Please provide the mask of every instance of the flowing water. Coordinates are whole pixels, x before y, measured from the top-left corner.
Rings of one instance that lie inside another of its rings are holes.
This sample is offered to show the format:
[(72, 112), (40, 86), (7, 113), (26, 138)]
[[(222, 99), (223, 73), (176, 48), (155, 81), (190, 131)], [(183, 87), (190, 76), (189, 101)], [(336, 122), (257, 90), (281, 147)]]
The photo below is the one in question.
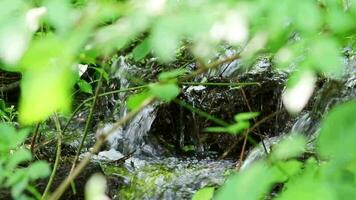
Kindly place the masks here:
[[(194, 155), (186, 157), (164, 155), (163, 147), (149, 135), (152, 125), (157, 118), (157, 110), (161, 105), (156, 104), (145, 108), (140, 112), (125, 126), (117, 130), (109, 139), (109, 148), (99, 153), (96, 159), (100, 159), (102, 167), (106, 176), (119, 178), (121, 183), (115, 199), (190, 199), (196, 190), (206, 186), (220, 186), (236, 164), (231, 160), (218, 160), (216, 155), (212, 154), (201, 159)], [(269, 130), (285, 130), (282, 132), (274, 133), (269, 137), (264, 139), (264, 143), (268, 150), (290, 132), (299, 132), (308, 136), (311, 141), (317, 135), (320, 121), (330, 108), (336, 104), (355, 98), (356, 94), (355, 58), (351, 57), (345, 61), (347, 70), (342, 80), (323, 80), (310, 101), (312, 102), (302, 113), (285, 123), (279, 123), (282, 119), (274, 120), (274, 126), (282, 128), (268, 129)], [(121, 89), (130, 87), (133, 83), (122, 74), (139, 73), (140, 69), (127, 63), (124, 57), (120, 57), (116, 64), (119, 71), (118, 76)], [(205, 76), (210, 77), (218, 76), (227, 78), (232, 76), (240, 70), (242, 65), (240, 59), (223, 66), (218, 70), (208, 72)], [(241, 168), (245, 168), (266, 155), (263, 145), (259, 145), (250, 150)], [(204, 85), (184, 87), (184, 95), (195, 107), (196, 98), (193, 94), (200, 92), (207, 91)], [(255, 68), (247, 73), (264, 75), (271, 64), (267, 59), (261, 59)], [(120, 118), (128, 113), (125, 104), (126, 95), (121, 95), (118, 100), (121, 104)], [(127, 155), (132, 155), (122, 164), (111, 164)], [(280, 77), (284, 82), (286, 74), (271, 77), (278, 82)], [(278, 109), (282, 109), (280, 100), (275, 103)], [(182, 134), (179, 139), (182, 144), (185, 138)], [(233, 53), (227, 50), (227, 56)], [(111, 124), (107, 124), (104, 128), (109, 128)]]

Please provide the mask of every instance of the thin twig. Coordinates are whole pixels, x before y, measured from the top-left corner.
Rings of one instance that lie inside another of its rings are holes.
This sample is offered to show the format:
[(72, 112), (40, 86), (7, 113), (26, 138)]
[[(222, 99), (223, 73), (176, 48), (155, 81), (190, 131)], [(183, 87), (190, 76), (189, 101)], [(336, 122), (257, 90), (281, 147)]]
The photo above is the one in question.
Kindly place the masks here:
[(62, 141), (62, 131), (61, 127), (57, 114), (54, 114), (53, 118), (54, 120), (58, 135), (57, 136), (57, 143), (56, 156), (52, 171), (49, 180), (45, 189), (42, 196), (42, 199), (46, 199), (49, 193), (53, 182), (56, 175), (57, 170), (59, 165), (61, 155)]
[(35, 130), (32, 137), (30, 146), (30, 150), (32, 154), (34, 153), (34, 149), (37, 137), (39, 132), (40, 123), (39, 121), (36, 125)]
[[(239, 169), (241, 167), (243, 160), (245, 152), (246, 145), (247, 143), (247, 139), (249, 135), (249, 132), (246, 132), (244, 136), (243, 146), (242, 147), (240, 154), (239, 160), (237, 164), (236, 163), (236, 168)], [(249, 103), (244, 90), (245, 89), (241, 88), (241, 92), (244, 99), (248, 108), (249, 112), (252, 112), (252, 109)], [(266, 147), (262, 136), (261, 135), (259, 128), (257, 126), (258, 136), (259, 136), (264, 149), (265, 153), (268, 154), (267, 148)], [(257, 120), (253, 119), (254, 123), (256, 123), (256, 121)]]
[[(281, 111), (277, 111), (267, 116), (259, 121), (256, 122), (253, 126), (246, 130), (244, 134), (242, 135), (244, 135), (248, 132), (252, 132), (254, 130), (262, 124), (271, 118), (272, 118), (277, 115), (283, 112), (283, 110), (279, 110)], [(230, 146), (219, 158), (220, 159), (222, 159), (226, 157), (236, 146), (240, 141), (241, 140), (237, 141)]]
[(98, 84), (95, 92), (94, 97), (90, 110), (85, 126), (83, 136), (80, 144), (78, 148), (74, 159), (73, 162), (70, 173), (72, 173), (79, 158), (80, 153), (82, 149), (86, 138), (88, 134), (90, 125), (92, 120), (95, 108), (95, 106), (97, 102), (102, 83), (103, 78), (103, 74), (101, 72)]

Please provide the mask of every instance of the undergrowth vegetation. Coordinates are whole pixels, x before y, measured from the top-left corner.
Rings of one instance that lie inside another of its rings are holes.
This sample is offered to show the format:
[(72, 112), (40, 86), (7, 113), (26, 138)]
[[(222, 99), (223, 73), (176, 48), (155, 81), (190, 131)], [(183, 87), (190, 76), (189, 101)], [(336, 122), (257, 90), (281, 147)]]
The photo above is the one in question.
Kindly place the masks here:
[[(130, 1), (122, 0), (0, 0), (0, 69), (10, 72), (16, 72), (21, 74), (19, 103), (14, 106), (0, 98), (0, 188), (10, 189), (13, 199), (59, 199), (75, 178), (83, 171), (93, 155), (98, 152), (115, 129), (124, 125), (146, 106), (158, 102), (168, 103), (175, 100), (180, 93), (184, 84), (209, 84), (192, 82), (193, 78), (229, 62), (239, 59), (248, 67), (261, 55), (270, 56), (277, 69), (288, 72), (289, 79), (282, 97), (284, 107), (292, 114), (297, 114), (305, 108), (316, 87), (318, 78), (339, 79), (344, 75), (343, 48), (353, 48), (355, 41), (356, 0), (278, 0), (272, 1), (258, 0), (240, 1), (226, 0), (215, 1), (163, 0)], [(350, 101), (331, 110), (323, 120), (316, 142), (311, 143), (300, 133), (293, 133), (275, 146), (268, 156), (245, 169), (238, 170), (219, 188), (207, 187), (197, 192), (193, 199), (262, 199), (266, 198), (283, 199), (354, 199), (356, 195), (356, 154), (355, 150), (356, 138), (356, 101)], [(186, 51), (192, 56), (198, 67), (190, 71), (182, 66), (174, 69), (167, 67), (150, 83), (143, 83), (136, 80), (138, 86), (126, 90), (100, 93), (101, 85), (110, 82), (109, 74), (113, 56), (123, 55), (136, 62), (144, 65), (152, 59), (164, 66), (183, 58)], [(61, 140), (73, 116), (79, 108), (72, 109), (73, 99), (78, 92), (91, 96), (78, 106), (88, 105), (90, 111), (83, 134), (83, 138), (68, 176), (63, 181), (52, 193), (46, 189), (43, 193), (32, 185), (37, 180), (49, 176), (49, 183), (46, 188), (51, 188), (51, 179), (55, 177), (61, 149)], [(128, 97), (127, 104), (130, 112), (98, 137), (88, 155), (77, 162), (92, 119), (92, 115), (98, 98), (109, 94), (136, 91)], [(29, 133), (33, 132), (32, 139), (36, 139), (39, 125), (51, 119), (55, 120), (58, 144), (56, 161), (52, 166), (52, 174), (48, 163), (33, 159)], [(259, 111), (251, 111), (246, 113), (236, 113), (234, 123), (205, 128), (206, 132), (226, 133), (233, 135), (242, 134), (248, 139), (248, 129), (252, 128)], [(99, 176), (94, 176), (87, 185), (87, 199), (105, 198), (105, 181)], [(224, 58), (218, 56), (223, 45), (236, 49), (237, 54)], [(92, 81), (81, 76), (88, 70), (94, 70)], [(62, 126), (57, 115), (68, 117), (67, 124)], [(311, 156), (305, 156), (311, 147), (316, 153)], [(102, 187), (95, 188), (95, 183), (100, 183)]]

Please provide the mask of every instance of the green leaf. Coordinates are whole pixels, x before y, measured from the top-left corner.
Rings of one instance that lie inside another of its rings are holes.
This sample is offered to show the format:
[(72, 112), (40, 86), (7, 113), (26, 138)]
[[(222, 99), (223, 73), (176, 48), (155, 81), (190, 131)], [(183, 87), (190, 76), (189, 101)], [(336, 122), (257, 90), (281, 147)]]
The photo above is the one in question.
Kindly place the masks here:
[(50, 173), (51, 170), (50, 169), (48, 163), (47, 163), (43, 161), (36, 161), (28, 167), (27, 172), (28, 173), (31, 180), (35, 180), (35, 179), (47, 177)]
[(303, 1), (303, 3), (295, 2), (296, 3), (291, 5), (294, 6), (293, 12), (294, 11), (295, 11), (296, 17), (295, 22), (297, 26), (303, 33), (310, 34), (315, 34), (319, 29), (322, 24), (322, 18), (319, 8), (318, 10), (317, 2), (311, 1)]
[(192, 200), (210, 200), (212, 199), (214, 194), (214, 189), (215, 191), (214, 187), (206, 187), (204, 188), (203, 188), (197, 191), (192, 198)]
[(234, 116), (235, 121), (239, 122), (237, 121), (249, 120), (254, 118), (258, 116), (260, 114), (257, 112), (248, 112), (244, 113), (240, 113)]
[(227, 127), (228, 134), (229, 133), (233, 135), (235, 135), (250, 127), (250, 123), (247, 121), (242, 121), (238, 122), (232, 125)]
[(300, 134), (294, 134), (290, 136), (289, 136), (283, 140), (275, 146), (273, 151), (272, 154), (275, 158), (280, 159), (286, 159), (298, 156), (299, 155), (305, 151), (306, 144), (307, 142), (305, 137)]
[(0, 123), (0, 139), (1, 137), (0, 144), (0, 153), (3, 152), (10, 151), (8, 150), (14, 149), (21, 143), (25, 140), (28, 134), (28, 129), (23, 129), (17, 132), (15, 128), (9, 124), (5, 123)]
[(135, 109), (136, 108), (142, 104), (142, 102), (143, 102), (147, 99), (152, 96), (148, 91), (143, 91), (143, 92), (136, 94), (130, 95), (127, 100), (127, 107), (131, 110)]
[(22, 179), (11, 187), (11, 192), (12, 196), (16, 199), (21, 195), (22, 195), (23, 192), (26, 188), (28, 184), (28, 179), (25, 177), (22, 178)]
[(86, 184), (85, 189), (85, 199), (88, 200), (94, 200), (105, 199), (109, 199), (105, 194), (107, 186), (106, 180), (105, 177), (100, 174), (94, 174), (89, 180)]
[(319, 148), (319, 152), (324, 156), (327, 157), (331, 156), (335, 159), (348, 160), (356, 160), (356, 125), (355, 121), (356, 117), (356, 101), (355, 100), (339, 105), (332, 109), (322, 122), (321, 125), (320, 135), (319, 136), (317, 142)]
[(204, 129), (204, 131), (209, 132), (216, 132), (220, 133), (223, 132), (227, 132), (227, 128), (223, 127), (208, 127)]
[(337, 199), (333, 190), (328, 183), (324, 180), (320, 178), (318, 171), (318, 166), (315, 164), (307, 164), (303, 173), (297, 176), (294, 176), (292, 180), (287, 183), (284, 190), (281, 193), (275, 200), (295, 200), (306, 199), (310, 200), (314, 199), (327, 200), (337, 200)]
[(146, 39), (142, 41), (139, 45), (134, 48), (132, 52), (133, 53), (133, 57), (135, 61), (138, 61), (144, 58), (150, 51), (150, 44), (149, 39), (146, 38)]
[(93, 90), (91, 85), (86, 81), (82, 79), (79, 79), (77, 83), (77, 84), (82, 92), (89, 93), (89, 94), (93, 94)]
[(189, 72), (188, 70), (184, 69), (180, 68), (182, 69), (176, 69), (171, 71), (165, 72), (160, 73), (158, 77), (159, 80), (162, 81), (166, 81), (180, 76), (185, 74)]
[(30, 152), (26, 149), (20, 148), (22, 149), (17, 150), (14, 154), (11, 155), (7, 163), (6, 168), (8, 170), (13, 170), (19, 164), (25, 161), (30, 161), (32, 158), (32, 156)]
[(150, 92), (156, 97), (162, 100), (163, 101), (168, 102), (172, 100), (177, 97), (180, 92), (180, 88), (175, 84), (174, 83), (160, 84), (156, 83), (158, 84), (153, 84), (149, 85)]
[(342, 74), (343, 70), (342, 65), (343, 67), (342, 59), (340, 51), (340, 46), (337, 41), (331, 38), (321, 37), (320, 37), (313, 42), (310, 49), (309, 59), (317, 71), (318, 70), (324, 73), (329, 76), (333, 76), (340, 77)]
[(56, 29), (60, 34), (65, 34), (69, 31), (73, 24), (75, 17), (73, 10), (71, 6), (71, 2), (68, 0), (46, 0), (44, 3), (48, 9), (48, 12), (47, 17), (49, 21)]
[(72, 95), (72, 89), (75, 82), (76, 72), (72, 67), (73, 55), (70, 55), (71, 49), (62, 41), (57, 38), (51, 37), (45, 37), (35, 42), (23, 57), (21, 64), (23, 70), (23, 74), (21, 82), (21, 94), (19, 110), (19, 119), (22, 124), (31, 124), (45, 119), (56, 111), (65, 113), (70, 111)]
[(157, 24), (153, 28), (151, 35), (150, 41), (154, 52), (158, 57), (158, 58), (164, 62), (172, 61), (174, 59), (176, 50), (178, 47), (179, 41), (179, 37), (174, 29), (174, 22), (173, 22), (168, 19), (161, 19), (163, 20), (158, 20)]
[(229, 177), (223, 186), (217, 191), (216, 196), (216, 200), (226, 200), (235, 199), (252, 200), (263, 199), (268, 192), (275, 183), (279, 182), (285, 178), (281, 179), (281, 172), (276, 169), (271, 167), (264, 161), (259, 161), (249, 168), (238, 172)]

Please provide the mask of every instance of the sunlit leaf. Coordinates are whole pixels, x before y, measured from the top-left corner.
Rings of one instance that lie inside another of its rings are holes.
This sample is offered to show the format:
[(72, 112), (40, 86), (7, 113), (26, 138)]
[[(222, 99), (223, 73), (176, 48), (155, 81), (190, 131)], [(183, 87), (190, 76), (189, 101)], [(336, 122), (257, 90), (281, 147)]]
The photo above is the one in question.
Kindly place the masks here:
[(72, 25), (74, 20), (73, 21), (74, 14), (69, 0), (46, 0), (44, 4), (45, 4), (48, 9), (48, 14), (47, 16), (49, 21), (56, 29), (59, 33), (60, 34), (66, 34), (70, 29)]
[(56, 111), (67, 113), (70, 109), (71, 101), (71, 94), (72, 88), (75, 82), (76, 73), (72, 63), (73, 59), (70, 50), (66, 44), (54, 37), (49, 37), (36, 41), (25, 55), (21, 62), (22, 69), (24, 70), (21, 82), (21, 95), (19, 113), (19, 118), (22, 123), (27, 124), (31, 124), (45, 119)]
[(85, 189), (85, 194), (86, 200), (104, 200), (109, 199), (105, 194), (107, 186), (105, 177), (99, 174), (94, 174), (89, 180), (86, 184)]
[(249, 128), (250, 124), (248, 121), (241, 121), (236, 123), (232, 125), (231, 125), (226, 128), (228, 133), (232, 134), (234, 135), (239, 133), (248, 128)]
[(214, 194), (214, 189), (215, 191), (214, 187), (206, 187), (204, 188), (203, 188), (197, 191), (192, 198), (192, 200), (210, 200), (212, 199)]
[(131, 110), (135, 109), (136, 108), (142, 104), (146, 99), (152, 96), (149, 92), (145, 91), (137, 94), (130, 95), (127, 100), (127, 107)]
[(91, 94), (93, 94), (93, 90), (91, 85), (86, 81), (82, 79), (79, 79), (77, 83), (77, 86), (78, 84), (80, 90), (83, 92)]
[(307, 142), (305, 138), (300, 134), (292, 134), (294, 135), (289, 136), (283, 140), (275, 146), (274, 147), (273, 153), (272, 155), (274, 156), (278, 159), (286, 159), (297, 156), (299, 155), (305, 151), (306, 143)]
[(321, 37), (314, 41), (310, 49), (310, 55), (309, 53), (310, 58), (309, 58), (312, 63), (316, 69), (330, 76), (340, 77), (342, 74), (343, 70), (342, 66), (343, 66), (340, 50), (341, 49), (339, 45), (336, 40), (329, 38), (325, 38)]
[(180, 89), (176, 84), (172, 83), (169, 83), (165, 84), (151, 84), (149, 87), (151, 93), (155, 96), (164, 101), (170, 101), (177, 97), (180, 91)]
[(234, 116), (235, 121), (238, 121), (249, 120), (257, 117), (259, 114), (258, 112), (247, 112), (245, 113), (240, 113)]
[(164, 81), (178, 77), (187, 73), (189, 71), (185, 69), (175, 69), (177, 70), (166, 71), (168, 72), (163, 72), (159, 74), (158, 78), (160, 81)]
[(146, 37), (146, 39), (142, 41), (139, 45), (135, 47), (133, 51), (132, 50), (134, 60), (137, 61), (141, 60), (142, 59), (149, 53), (151, 48), (150, 47), (150, 43), (148, 39)]
[(263, 162), (258, 162), (249, 168), (245, 170), (241, 171), (230, 176), (223, 186), (216, 192), (216, 200), (226, 200), (235, 199), (252, 200), (263, 199), (267, 193), (271, 188), (274, 184), (282, 180), (281, 176), (281, 172), (275, 168), (271, 168), (267, 163)]
[(334, 159), (349, 160), (351, 159), (356, 160), (356, 151), (355, 147), (356, 143), (356, 125), (355, 121), (356, 115), (356, 101), (354, 100), (337, 106), (331, 110), (327, 116), (322, 122), (320, 133), (318, 140), (319, 152), (324, 156), (328, 157), (330, 156)]
[(30, 178), (33, 180), (40, 178), (43, 178), (49, 175), (50, 173), (50, 169), (48, 163), (47, 163), (43, 161), (37, 161), (33, 163), (27, 168), (27, 173), (28, 173)]

